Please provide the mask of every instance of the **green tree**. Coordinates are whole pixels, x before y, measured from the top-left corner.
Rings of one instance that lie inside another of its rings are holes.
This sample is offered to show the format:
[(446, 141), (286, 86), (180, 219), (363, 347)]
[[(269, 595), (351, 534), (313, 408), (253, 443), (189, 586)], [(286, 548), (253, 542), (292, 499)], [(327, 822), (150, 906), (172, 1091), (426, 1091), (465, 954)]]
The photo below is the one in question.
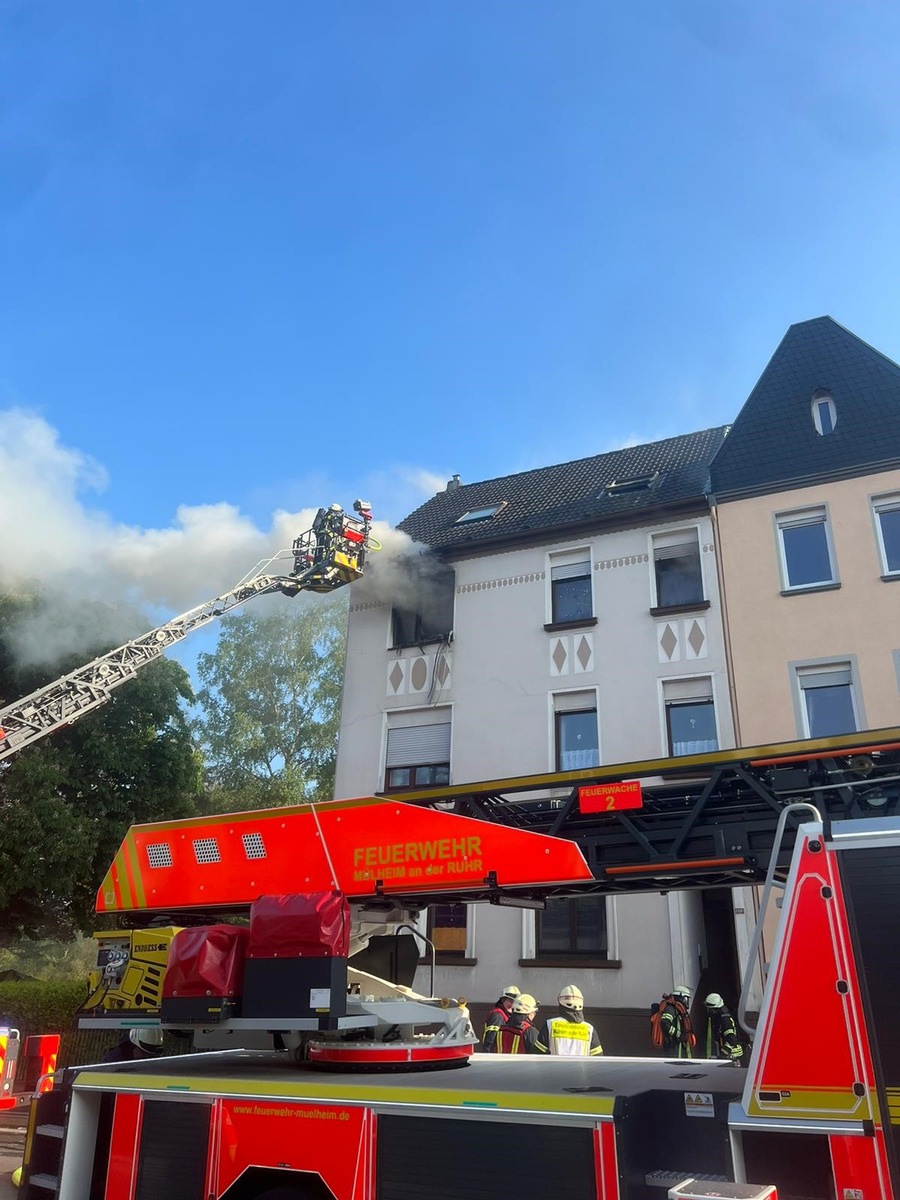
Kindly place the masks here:
[[(183, 817), (196, 812), (202, 800), (201, 760), (194, 748), (184, 706), (193, 700), (189, 678), (179, 664), (163, 658), (145, 667), (103, 707), (0, 764), (0, 944), (8, 945), (21, 937), (67, 939), (92, 927), (95, 892), (130, 824)], [(50, 668), (18, 667), (11, 649), (16, 626), (40, 608), (40, 599), (0, 597), (0, 705), (27, 694), (102, 652), (103, 646)]]
[(347, 601), (343, 593), (334, 597), (276, 601), (268, 611), (226, 616), (222, 621), (216, 653), (199, 655), (198, 670), (202, 686), (197, 696), (202, 714), (193, 726), (209, 767), (210, 808), (221, 811), (332, 798), (346, 637)]

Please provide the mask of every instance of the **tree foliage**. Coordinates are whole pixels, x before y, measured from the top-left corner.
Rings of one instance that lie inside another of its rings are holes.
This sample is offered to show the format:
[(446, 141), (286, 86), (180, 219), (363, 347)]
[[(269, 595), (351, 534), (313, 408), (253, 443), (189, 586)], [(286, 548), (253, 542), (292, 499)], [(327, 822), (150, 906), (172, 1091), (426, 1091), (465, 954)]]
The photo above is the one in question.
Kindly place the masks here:
[[(179, 664), (163, 658), (143, 668), (134, 679), (115, 692), (107, 705), (0, 764), (0, 945), (21, 938), (70, 938), (78, 931), (90, 931), (96, 889), (128, 828), (133, 823), (190, 816), (201, 802), (201, 767), (182, 702), (193, 700), (189, 677)], [(50, 668), (18, 667), (10, 650), (11, 632), (41, 602), (33, 598), (0, 597), (0, 705), (27, 694), (104, 651), (101, 646)]]
[(332, 798), (346, 634), (347, 603), (344, 594), (331, 598), (312, 598), (274, 603), (268, 611), (226, 616), (222, 621), (216, 653), (199, 655), (198, 668), (201, 684), (198, 700), (202, 714), (194, 726), (209, 768), (211, 787), (210, 807), (217, 811)]

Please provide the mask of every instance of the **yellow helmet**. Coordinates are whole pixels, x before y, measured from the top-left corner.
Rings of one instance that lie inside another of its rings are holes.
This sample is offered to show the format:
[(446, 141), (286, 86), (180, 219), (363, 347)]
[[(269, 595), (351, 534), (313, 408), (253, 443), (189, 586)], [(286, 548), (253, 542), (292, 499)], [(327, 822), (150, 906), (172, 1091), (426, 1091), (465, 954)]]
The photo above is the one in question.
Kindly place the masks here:
[(704, 1003), (706, 1007), (715, 1009), (724, 1008), (724, 1001), (721, 995), (717, 993), (711, 993), (705, 997)]
[(514, 1013), (530, 1015), (537, 1011), (538, 1006), (534, 997), (529, 994), (519, 994), (515, 999), (512, 1010)]

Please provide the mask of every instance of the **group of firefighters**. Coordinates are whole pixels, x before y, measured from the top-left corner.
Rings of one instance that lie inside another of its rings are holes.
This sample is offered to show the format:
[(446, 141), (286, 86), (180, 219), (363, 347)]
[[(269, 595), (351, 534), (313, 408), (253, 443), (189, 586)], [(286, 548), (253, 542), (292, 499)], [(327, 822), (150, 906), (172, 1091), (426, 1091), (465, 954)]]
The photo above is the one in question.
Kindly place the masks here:
[[(584, 1018), (584, 997), (576, 985), (567, 985), (558, 993), (558, 1012), (539, 1023), (537, 1019), (538, 1005), (534, 997), (511, 985), (504, 989), (489, 1015), (482, 1036), (483, 1051), (504, 1054), (536, 1053), (575, 1057), (597, 1056), (603, 1053), (596, 1028)], [(684, 985), (678, 985), (651, 1007), (651, 1041), (667, 1054), (681, 1058), (694, 1058), (697, 1042), (690, 1014), (692, 991)], [(707, 1017), (705, 1058), (725, 1058), (739, 1065), (743, 1052), (734, 1019), (719, 993), (709, 993), (703, 1002)]]

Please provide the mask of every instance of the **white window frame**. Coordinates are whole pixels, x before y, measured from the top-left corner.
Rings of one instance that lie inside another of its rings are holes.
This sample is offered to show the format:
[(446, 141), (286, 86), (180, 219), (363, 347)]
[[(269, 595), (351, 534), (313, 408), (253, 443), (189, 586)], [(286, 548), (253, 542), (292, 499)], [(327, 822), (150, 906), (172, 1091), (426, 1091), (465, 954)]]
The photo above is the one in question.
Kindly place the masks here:
[[(838, 575), (836, 556), (833, 542), (828, 504), (821, 504), (800, 509), (783, 511), (773, 514), (776, 536), (783, 592), (802, 592), (837, 586), (841, 582)], [(821, 523), (824, 527), (827, 551), (831, 573), (830, 579), (810, 583), (791, 585), (783, 534), (783, 530)]]
[[(811, 401), (811, 414), (816, 431), (821, 436), (828, 436), (835, 431), (837, 422), (837, 415), (835, 403), (831, 395), (827, 393), (814, 396)], [(831, 429), (827, 432), (823, 429), (821, 409), (823, 405), (827, 407), (830, 417)]]
[(596, 715), (598, 751), (598, 766), (603, 764), (602, 734), (599, 704), (598, 688), (582, 688), (552, 692), (548, 694), (548, 771), (554, 774), (557, 770), (556, 719), (558, 713), (587, 711), (592, 709)]
[[(618, 928), (617, 897), (613, 894), (606, 894), (607, 945), (607, 961), (620, 961)], [(530, 910), (522, 910), (521, 941), (521, 958), (532, 962), (537, 958), (536, 941), (537, 914)]]
[(591, 612), (583, 621), (593, 620), (596, 616), (596, 597), (594, 587), (594, 577), (592, 548), (588, 545), (569, 550), (546, 554), (545, 571), (545, 607), (547, 624), (554, 624), (553, 605), (553, 586), (552, 572), (555, 567), (579, 566), (586, 563), (591, 597)]
[[(667, 717), (667, 706), (666, 687), (676, 687), (680, 684), (708, 684), (708, 692), (713, 702), (717, 745), (722, 750), (722, 726), (716, 676), (712, 673), (670, 676), (658, 678), (658, 706), (660, 726), (660, 742), (663, 757), (676, 757), (669, 748), (669, 729)], [(685, 696), (685, 702), (689, 703), (690, 699)]]
[(881, 494), (870, 497), (871, 510), (875, 528), (876, 542), (878, 547), (883, 577), (892, 578), (900, 576), (900, 567), (893, 569), (889, 567), (880, 518), (881, 512), (895, 511), (900, 510), (900, 492)]
[[(856, 660), (854, 656), (844, 656), (798, 662), (789, 664), (798, 735), (803, 738), (810, 738), (814, 736), (810, 729), (809, 718), (805, 692), (814, 688), (804, 688), (802, 681), (804, 677), (832, 674), (836, 676), (848, 675), (847, 685), (850, 689), (850, 696), (857, 732), (867, 728), (863, 706)], [(837, 686), (843, 681), (836, 679), (832, 686)]]
[[(708, 603), (708, 582), (703, 561), (703, 544), (701, 536), (701, 528), (699, 524), (691, 524), (676, 529), (666, 528), (648, 533), (648, 556), (650, 572), (651, 608), (661, 608), (657, 582), (655, 549), (684, 544), (692, 535), (696, 537), (700, 566), (700, 573), (702, 596), (695, 604), (699, 605)], [(684, 606), (667, 606), (679, 608)]]

